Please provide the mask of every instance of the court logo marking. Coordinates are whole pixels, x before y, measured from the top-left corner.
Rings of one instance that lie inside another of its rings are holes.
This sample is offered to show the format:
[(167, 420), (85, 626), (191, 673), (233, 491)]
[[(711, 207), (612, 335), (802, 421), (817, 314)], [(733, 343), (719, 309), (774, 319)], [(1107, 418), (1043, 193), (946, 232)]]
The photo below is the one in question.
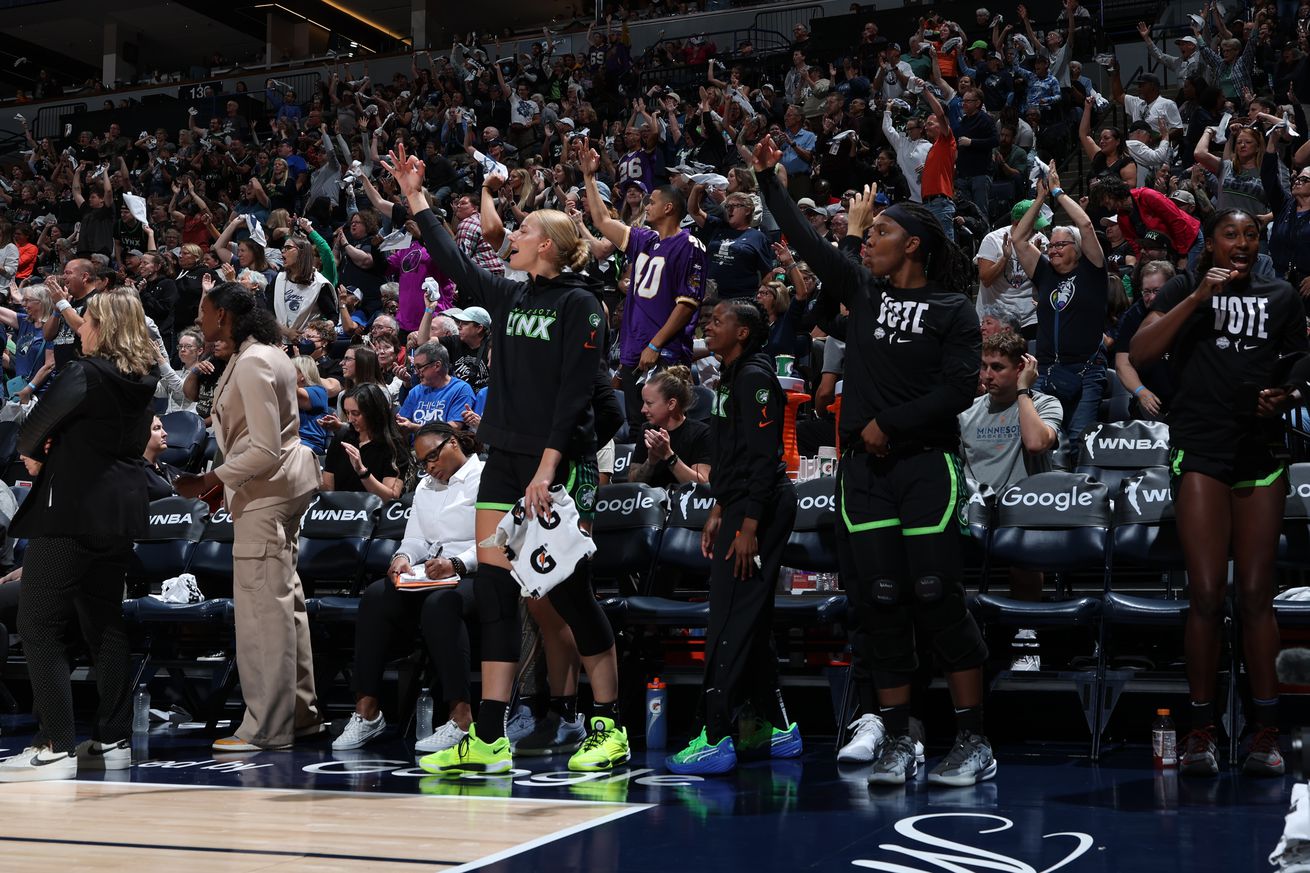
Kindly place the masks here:
[(911, 867), (892, 862), (860, 859), (851, 862), (855, 866), (886, 873), (933, 873), (938, 870), (953, 873), (972, 873), (976, 871), (999, 871), (1003, 873), (1051, 873), (1075, 861), (1090, 849), (1096, 840), (1088, 834), (1079, 832), (1062, 832), (1043, 835), (1043, 839), (1070, 837), (1078, 842), (1059, 862), (1040, 870), (1025, 861), (980, 848), (956, 842), (919, 830), (918, 823), (936, 819), (979, 819), (996, 824), (990, 826), (978, 822), (978, 836), (1010, 830), (1015, 824), (1009, 819), (997, 815), (970, 813), (938, 813), (901, 819), (894, 827), (899, 835), (929, 848), (925, 849), (908, 847), (892, 843), (879, 844), (879, 848), (886, 852), (894, 852), (912, 858), (927, 866)]

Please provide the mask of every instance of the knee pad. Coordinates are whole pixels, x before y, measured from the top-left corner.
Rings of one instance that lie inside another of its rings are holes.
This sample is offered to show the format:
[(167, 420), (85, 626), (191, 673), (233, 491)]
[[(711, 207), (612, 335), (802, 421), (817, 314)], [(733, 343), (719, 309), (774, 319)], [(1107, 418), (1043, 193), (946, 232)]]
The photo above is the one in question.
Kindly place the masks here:
[(982, 666), (987, 659), (988, 651), (976, 622), (958, 599), (943, 601), (943, 605), (958, 604), (958, 614), (951, 620), (939, 626), (932, 639), (933, 650), (943, 670), (947, 672), (956, 672)]
[(917, 579), (915, 583), (915, 597), (920, 603), (927, 604), (935, 603), (941, 600), (945, 593), (945, 584), (940, 576), (932, 575), (925, 575)]
[(900, 581), (894, 578), (878, 578), (873, 581), (873, 600), (879, 607), (895, 607), (900, 601)]
[(906, 606), (894, 609), (877, 609), (871, 626), (865, 628), (871, 665), (875, 674), (883, 672), (912, 673), (918, 668), (915, 640), (915, 633), (912, 616)]
[(482, 658), (486, 661), (516, 663), (520, 658), (521, 632), (518, 607), (519, 589), (508, 569), (483, 564), (478, 570), (475, 582), (475, 601), (482, 632)]

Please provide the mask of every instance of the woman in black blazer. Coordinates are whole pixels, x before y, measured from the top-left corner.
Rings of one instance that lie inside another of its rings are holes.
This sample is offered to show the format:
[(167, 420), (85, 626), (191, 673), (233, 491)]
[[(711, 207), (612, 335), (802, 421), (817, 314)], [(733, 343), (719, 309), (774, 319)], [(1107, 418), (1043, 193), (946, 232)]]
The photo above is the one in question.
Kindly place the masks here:
[[(10, 526), (12, 536), (29, 538), (18, 617), (40, 727), (31, 745), (20, 754), (0, 762), (0, 783), (75, 778), (80, 762), (85, 769), (124, 769), (130, 766), (130, 679), (128, 642), (122, 615), (123, 586), (133, 541), (147, 533), (148, 498), (140, 461), (150, 434), (153, 394), (158, 381), (157, 352), (148, 334), (143, 309), (135, 292), (122, 289), (93, 295), (78, 331), (85, 356), (68, 363), (21, 427), (18, 448), (35, 485)], [(95, 664), (100, 703), (92, 739), (76, 746), (69, 669), (64, 643), (69, 623), (78, 615)]]

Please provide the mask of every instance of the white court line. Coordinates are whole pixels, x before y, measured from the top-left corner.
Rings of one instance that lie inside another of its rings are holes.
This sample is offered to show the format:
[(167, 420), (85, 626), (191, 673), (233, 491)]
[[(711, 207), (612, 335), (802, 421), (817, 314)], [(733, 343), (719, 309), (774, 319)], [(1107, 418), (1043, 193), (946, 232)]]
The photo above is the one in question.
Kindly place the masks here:
[(625, 809), (539, 837), (527, 842), (445, 871), (442, 873), (463, 873), (481, 868), (513, 856), (518, 855), (546, 844), (616, 820), (626, 816), (652, 809), (655, 804), (634, 804)]
[[(357, 791), (346, 789), (306, 789), (251, 786), (217, 785), (197, 783), (117, 782), (93, 780), (60, 780), (66, 784), (109, 786), (124, 788), (143, 786), (183, 790), (212, 789), (232, 791), (257, 791), (304, 794), (353, 795), (361, 797), (380, 796), (419, 799), (426, 801), (475, 801), (570, 805), (600, 807), (604, 806), (645, 809), (654, 804), (632, 804), (614, 801), (579, 800), (567, 798), (529, 797), (492, 797), (473, 795), (427, 795), (417, 792)], [(563, 782), (559, 787), (567, 787)]]

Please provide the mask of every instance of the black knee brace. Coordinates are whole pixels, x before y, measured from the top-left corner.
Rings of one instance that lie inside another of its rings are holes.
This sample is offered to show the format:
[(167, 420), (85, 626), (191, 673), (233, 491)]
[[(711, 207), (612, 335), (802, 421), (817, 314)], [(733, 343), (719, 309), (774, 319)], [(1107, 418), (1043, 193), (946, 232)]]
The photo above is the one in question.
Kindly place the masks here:
[(977, 625), (965, 606), (962, 591), (950, 591), (935, 602), (919, 604), (918, 625), (929, 635), (935, 656), (941, 668), (946, 672), (956, 672), (982, 666), (988, 656), (987, 648)]
[(945, 593), (945, 585), (941, 577), (934, 575), (926, 575), (917, 579), (915, 583), (915, 597), (921, 603), (930, 604), (941, 600)]
[(548, 595), (551, 603), (573, 632), (579, 654), (586, 657), (602, 654), (614, 646), (614, 636), (609, 621), (592, 592), (591, 584), (590, 561), (583, 561), (570, 577), (550, 591)]
[(878, 578), (873, 581), (873, 598), (876, 604), (881, 607), (893, 607), (899, 603), (901, 591), (900, 581), (894, 578)]
[(486, 564), (478, 567), (474, 590), (476, 606), (482, 631), (482, 661), (517, 663), (520, 657), (521, 629), (518, 605), (520, 590), (508, 569)]
[(889, 673), (895, 674), (912, 673), (917, 669), (918, 662), (915, 644), (915, 632), (911, 608), (906, 605), (887, 607), (879, 605), (869, 611), (869, 624), (864, 629), (867, 635), (869, 653), (874, 673), (879, 685), (883, 685), (882, 675)]

